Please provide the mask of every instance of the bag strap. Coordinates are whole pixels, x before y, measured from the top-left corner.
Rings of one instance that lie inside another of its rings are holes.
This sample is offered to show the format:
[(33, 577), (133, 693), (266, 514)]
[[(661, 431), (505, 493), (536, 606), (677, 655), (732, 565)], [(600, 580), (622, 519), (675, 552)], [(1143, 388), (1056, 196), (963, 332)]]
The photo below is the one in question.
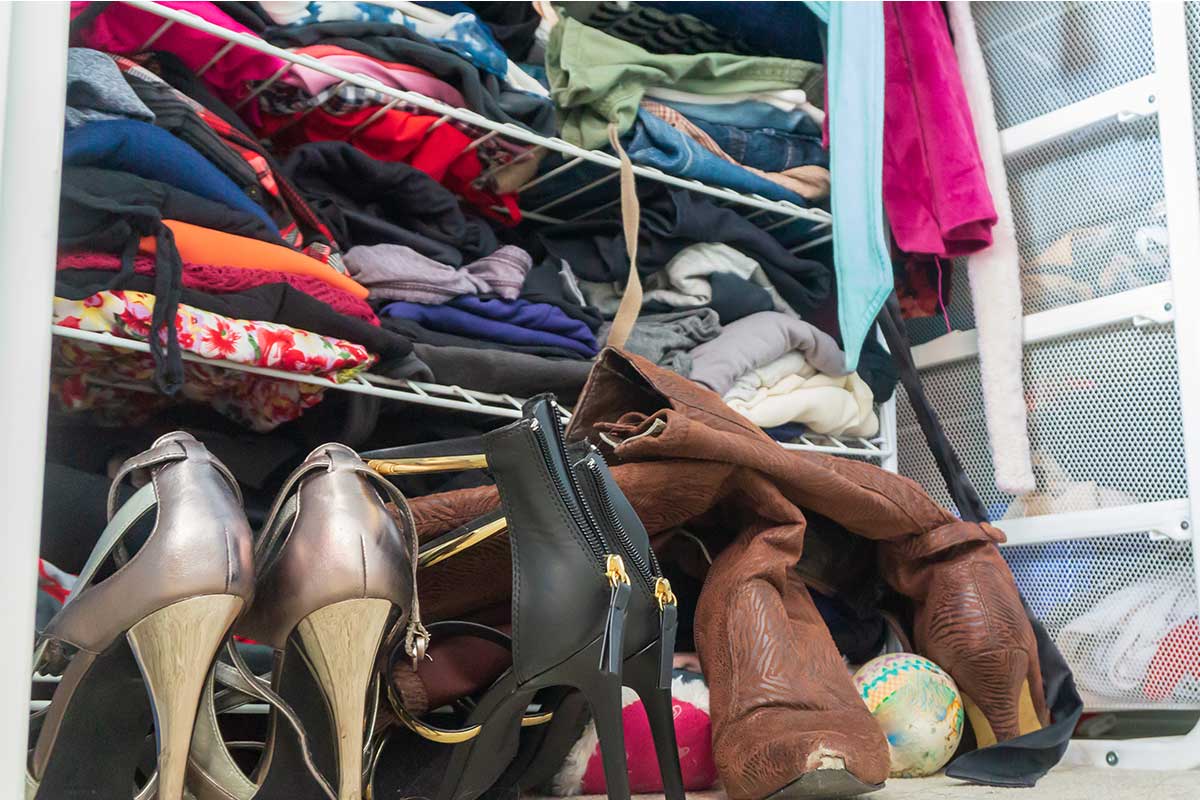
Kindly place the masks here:
[(635, 178), (630, 160), (620, 141), (616, 123), (610, 123), (608, 127), (609, 141), (620, 160), (620, 191), (622, 223), (629, 265), (629, 272), (624, 292), (611, 326), (607, 344), (616, 348), (624, 348), (640, 313), (643, 299), (643, 290), (637, 264), (637, 253), (640, 224), (640, 204), (637, 196)]

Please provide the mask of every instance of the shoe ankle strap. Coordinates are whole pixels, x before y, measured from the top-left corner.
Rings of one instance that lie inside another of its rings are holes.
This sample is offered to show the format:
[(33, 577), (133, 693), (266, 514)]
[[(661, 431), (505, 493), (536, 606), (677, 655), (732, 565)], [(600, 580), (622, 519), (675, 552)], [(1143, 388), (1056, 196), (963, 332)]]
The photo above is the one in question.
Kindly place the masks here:
[(110, 486), (107, 501), (107, 516), (110, 521), (116, 512), (120, 488), (127, 477), (136, 470), (149, 469), (177, 461), (192, 460), (210, 465), (224, 478), (237, 499), (239, 506), (243, 503), (241, 491), (237, 481), (228, 468), (211, 454), (203, 445), (188, 434), (179, 432), (161, 438), (150, 448), (126, 460), (119, 468)]
[[(272, 506), (254, 549), (255, 574), (263, 574), (271, 567), (287, 540), (286, 532), (297, 514), (299, 505), (296, 493), (302, 480), (316, 471), (330, 472), (342, 469), (364, 476), (389, 500), (395, 509), (394, 516), (406, 532), (409, 540), (412, 590), (408, 623), (403, 634), (405, 651), (416, 662), (425, 657), (429, 642), (429, 631), (422, 625), (417, 585), (418, 545), (415, 522), (404, 494), (388, 480), (365, 465), (359, 457), (347, 448), (328, 446), (316, 451), (286, 479)], [(393, 629), (384, 640), (391, 646), (399, 637), (399, 630)]]

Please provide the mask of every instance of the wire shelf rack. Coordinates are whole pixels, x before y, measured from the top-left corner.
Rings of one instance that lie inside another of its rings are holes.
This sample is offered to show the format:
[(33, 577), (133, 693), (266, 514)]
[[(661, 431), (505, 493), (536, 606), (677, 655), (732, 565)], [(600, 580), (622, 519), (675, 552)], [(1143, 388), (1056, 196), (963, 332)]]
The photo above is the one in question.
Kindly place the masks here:
[[(325, 388), (373, 396), (388, 400), (511, 419), (520, 418), (523, 399), (507, 394), (494, 394), (468, 389), (458, 386), (390, 378), (363, 372), (348, 382), (338, 383), (328, 378), (205, 358), (191, 353), (182, 353), (185, 361), (282, 380), (305, 383)], [(796, 442), (783, 444), (786, 449), (833, 454), (879, 460), (886, 458), (893, 452), (885, 438), (840, 438), (811, 434), (800, 437)], [(149, 345), (145, 342), (57, 325), (51, 325), (53, 336), (149, 354)], [(100, 376), (89, 375), (84, 379), (95, 384), (115, 386), (134, 391), (154, 392), (153, 388), (146, 384), (113, 383)]]

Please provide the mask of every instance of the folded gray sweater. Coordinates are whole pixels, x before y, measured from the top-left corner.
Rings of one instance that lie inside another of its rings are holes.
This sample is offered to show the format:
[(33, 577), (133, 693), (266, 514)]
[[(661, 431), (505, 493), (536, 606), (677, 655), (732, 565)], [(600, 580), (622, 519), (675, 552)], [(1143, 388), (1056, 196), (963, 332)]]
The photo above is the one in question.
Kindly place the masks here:
[[(646, 358), (659, 365), (686, 377), (690, 375), (692, 367), (691, 351), (700, 344), (713, 340), (719, 335), (721, 328), (717, 314), (712, 308), (693, 308), (670, 313), (642, 315), (638, 318), (623, 348)], [(597, 333), (598, 341), (605, 343), (611, 328), (611, 323), (605, 323)]]
[(838, 376), (847, 374), (844, 355), (833, 338), (809, 323), (775, 311), (765, 311), (750, 315), (725, 326), (717, 338), (698, 346), (691, 351), (693, 364), (691, 378), (724, 396), (742, 374), (769, 363), (794, 350), (801, 352), (812, 367), (822, 373)]
[(398, 300), (427, 304), (441, 304), (459, 295), (493, 293), (504, 299), (517, 299), (532, 264), (530, 255), (519, 247), (508, 245), (501, 247), (489, 255), (458, 268), (436, 261), (404, 245), (384, 243), (373, 245), (351, 247), (344, 255), (344, 262), (351, 276), (367, 289), (371, 300)]

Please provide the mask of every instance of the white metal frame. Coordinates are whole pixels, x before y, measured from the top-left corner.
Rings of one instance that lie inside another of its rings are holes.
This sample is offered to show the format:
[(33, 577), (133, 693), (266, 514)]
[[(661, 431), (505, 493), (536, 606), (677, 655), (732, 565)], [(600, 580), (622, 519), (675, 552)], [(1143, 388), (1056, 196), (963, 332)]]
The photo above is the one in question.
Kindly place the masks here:
[[(1200, 597), (1200, 563), (1196, 551), (1194, 498), (1200, 498), (1200, 273), (1200, 192), (1198, 188), (1185, 7), (1178, 2), (1150, 2), (1155, 72), (1000, 132), (1005, 157), (1009, 158), (1099, 124), (1126, 123), (1156, 112), (1158, 119), (1172, 276), (1169, 281), (1023, 317), (1023, 341), (1028, 346), (1119, 323), (1136, 326), (1174, 324), (1189, 498), (1120, 507), (999, 521), (1008, 538), (1006, 546), (1081, 539), (1147, 531), (1152, 537), (1191, 542), (1197, 592)], [(1125, 740), (1072, 740), (1063, 763), (1141, 769), (1190, 769), (1200, 767), (1200, 728), (1198, 724), (1188, 735)], [(927, 369), (979, 356), (976, 331), (955, 331), (913, 349), (917, 368)]]
[[(1200, 192), (1198, 185), (1185, 9), (1183, 3), (1150, 3), (1157, 85), (1159, 128), (1172, 276), (1174, 317), (1189, 496), (1188, 505), (1200, 498), (1200, 274)], [(1063, 763), (1142, 769), (1200, 769), (1200, 722), (1187, 735), (1125, 740), (1072, 740)], [(1197, 593), (1200, 597), (1200, 565), (1193, 536), (1193, 564)], [(1184, 531), (1195, 530), (1190, 521)], [(1196, 515), (1192, 512), (1177, 525)]]
[(68, 20), (67, 3), (0, 3), (0, 8), (0, 82), (3, 144), (0, 150), (0, 237), (15, 246), (0, 250), (0, 339), (6, 346), (10, 379), (0, 397), (0, 447), (3, 457), (5, 555), (0, 560), (0, 587), (4, 607), (0, 619), (0, 640), (8, 642), (0, 666), (0, 797), (24, 797), (28, 708), (36, 590), (36, 570), (40, 534), (51, 338), (45, 322), (52, 309), (54, 273), (49, 267), (56, 255)]

